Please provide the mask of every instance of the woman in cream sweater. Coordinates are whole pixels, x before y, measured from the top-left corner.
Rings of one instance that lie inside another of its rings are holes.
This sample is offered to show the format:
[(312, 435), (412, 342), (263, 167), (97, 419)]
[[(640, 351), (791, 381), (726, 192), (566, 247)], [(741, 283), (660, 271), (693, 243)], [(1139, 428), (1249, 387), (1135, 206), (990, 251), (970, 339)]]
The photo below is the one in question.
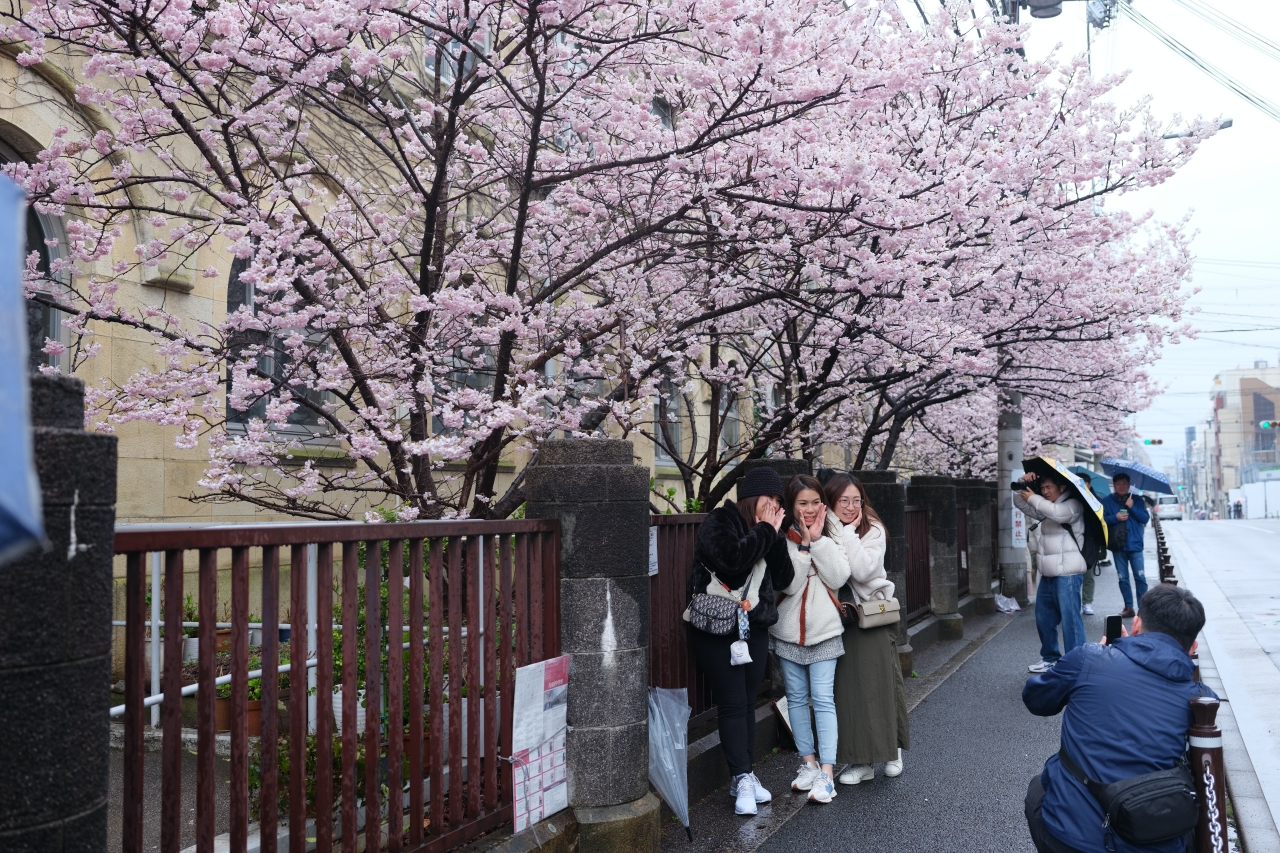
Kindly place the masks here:
[[(849, 562), (839, 542), (831, 536), (828, 524), (832, 517), (823, 501), (821, 485), (809, 475), (796, 475), (787, 486), (785, 498), (787, 547), (796, 573), (778, 605), (778, 621), (770, 630), (770, 648), (778, 659), (783, 673), (792, 732), (803, 761), (791, 788), (809, 792), (809, 800), (827, 804), (834, 795), (833, 774), (837, 751), (837, 728), (834, 686), (837, 658), (844, 653), (840, 615), (832, 596), (849, 578)], [(817, 749), (808, 710), (811, 703), (817, 723)]]
[[(839, 783), (851, 785), (874, 778), (874, 764), (884, 762), (887, 778), (902, 774), (902, 750), (909, 747), (909, 727), (901, 669), (896, 647), (897, 624), (868, 629), (851, 626), (843, 634), (843, 653), (837, 664), (835, 699), (839, 730), (838, 762), (849, 765), (839, 776)], [(859, 601), (888, 600), (894, 596), (894, 584), (887, 579), (884, 564), (887, 542), (885, 527), (870, 504), (860, 482), (847, 475), (837, 474), (827, 481), (824, 494), (835, 515), (832, 535), (840, 540), (847, 555), (853, 591)]]

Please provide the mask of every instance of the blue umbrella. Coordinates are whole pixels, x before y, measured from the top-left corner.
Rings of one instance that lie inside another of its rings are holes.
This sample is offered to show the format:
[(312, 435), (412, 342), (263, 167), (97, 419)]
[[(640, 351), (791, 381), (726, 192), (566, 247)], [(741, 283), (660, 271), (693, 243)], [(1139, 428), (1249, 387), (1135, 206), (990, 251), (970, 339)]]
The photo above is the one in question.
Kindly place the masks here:
[(25, 252), (25, 208), (22, 190), (8, 178), (0, 176), (0, 566), (43, 540), (41, 491), (34, 467), (29, 409), (27, 329), (21, 277)]
[(1078, 475), (1089, 484), (1093, 492), (1100, 497), (1104, 497), (1111, 492), (1111, 487), (1109, 478), (1099, 473), (1078, 465), (1067, 468)]
[(1104, 472), (1113, 477), (1121, 473), (1127, 474), (1130, 478), (1132, 487), (1141, 491), (1158, 492), (1172, 495), (1173, 491), (1166, 476), (1143, 464), (1126, 460), (1113, 458), (1108, 458), (1101, 461)]

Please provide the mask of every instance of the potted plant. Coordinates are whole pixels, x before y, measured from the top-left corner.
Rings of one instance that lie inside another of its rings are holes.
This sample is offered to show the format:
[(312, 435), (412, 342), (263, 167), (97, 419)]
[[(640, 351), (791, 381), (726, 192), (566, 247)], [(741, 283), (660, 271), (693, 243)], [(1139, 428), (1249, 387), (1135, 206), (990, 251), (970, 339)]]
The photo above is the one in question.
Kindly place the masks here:
[[(262, 678), (250, 678), (247, 684), (247, 727), (249, 736), (256, 737), (261, 735), (262, 693)], [(231, 723), (231, 685), (230, 683), (217, 686), (215, 694), (215, 731), (220, 732), (230, 731)], [(287, 650), (282, 649), (280, 655), (278, 682), (280, 686), (277, 692), (281, 701), (287, 701), (288, 677), (287, 673), (288, 657)], [(223, 653), (218, 655), (216, 675), (220, 676), (230, 673), (231, 669), (230, 653)], [(248, 671), (252, 672), (262, 668), (261, 650), (252, 650), (248, 658)]]
[[(198, 660), (198, 627), (183, 627), (182, 659), (184, 663)], [(184, 596), (182, 622), (197, 622), (199, 617), (198, 608), (193, 596), (189, 593)]]
[[(230, 652), (232, 630), (229, 626), (224, 628), (216, 628), (215, 633), (216, 640), (215, 653)], [(222, 623), (230, 623), (230, 608), (229, 603), (224, 603), (220, 609), (219, 614), (218, 621)]]

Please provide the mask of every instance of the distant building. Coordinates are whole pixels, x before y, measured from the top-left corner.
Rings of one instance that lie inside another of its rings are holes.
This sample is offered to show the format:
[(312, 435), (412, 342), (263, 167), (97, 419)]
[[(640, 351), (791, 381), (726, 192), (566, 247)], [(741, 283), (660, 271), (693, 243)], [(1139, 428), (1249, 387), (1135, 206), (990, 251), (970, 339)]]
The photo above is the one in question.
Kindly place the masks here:
[(1280, 462), (1277, 458), (1277, 429), (1262, 427), (1263, 422), (1275, 422), (1280, 403), (1280, 367), (1270, 367), (1266, 361), (1256, 361), (1253, 368), (1223, 371), (1215, 377), (1211, 393), (1213, 409), (1211, 446), (1209, 450), (1208, 466), (1214, 503), (1224, 509), (1229, 491), (1250, 483), (1280, 479)]

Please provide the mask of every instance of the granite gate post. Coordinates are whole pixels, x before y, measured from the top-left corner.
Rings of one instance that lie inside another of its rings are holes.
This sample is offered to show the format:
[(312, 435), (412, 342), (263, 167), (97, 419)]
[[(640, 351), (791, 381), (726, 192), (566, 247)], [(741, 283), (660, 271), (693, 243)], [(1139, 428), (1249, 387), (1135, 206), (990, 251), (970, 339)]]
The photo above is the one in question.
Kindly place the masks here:
[(860, 480), (873, 507), (885, 525), (887, 537), (885, 564), (887, 578), (895, 585), (895, 597), (900, 603), (903, 616), (898, 628), (898, 653), (903, 672), (908, 674), (913, 670), (912, 660), (913, 650), (910, 644), (906, 618), (906, 552), (905, 523), (906, 489), (898, 480), (898, 471), (856, 470), (848, 472)]
[(41, 486), (47, 547), (0, 568), (0, 694), (5, 697), (0, 709), (0, 850), (28, 853), (98, 853), (107, 849), (112, 569), (117, 460), (117, 437), (83, 431), (83, 382), (66, 376), (31, 376), (31, 406), (36, 467)]
[(967, 508), (968, 534), (968, 559), (970, 595), (975, 599), (977, 614), (988, 614), (996, 612), (992, 583), (994, 579), (994, 565), (992, 519), (991, 503), (994, 499), (993, 490), (987, 481), (979, 479), (956, 479), (956, 489), (957, 503)]
[(907, 488), (908, 498), (913, 505), (924, 506), (927, 510), (930, 543), (929, 556), (931, 587), (931, 610), (938, 620), (939, 636), (943, 639), (959, 639), (963, 637), (963, 617), (958, 611), (958, 558), (956, 528), (956, 488), (951, 478), (936, 476), (918, 476), (912, 478)]
[(567, 737), (569, 800), (578, 820), (581, 853), (658, 853), (660, 837), (660, 802), (649, 792), (647, 707), (649, 623), (649, 471), (634, 464), (632, 443), (624, 440), (577, 438), (545, 441), (527, 475), (527, 518), (555, 518), (561, 523), (561, 589), (562, 651), (571, 656)]

